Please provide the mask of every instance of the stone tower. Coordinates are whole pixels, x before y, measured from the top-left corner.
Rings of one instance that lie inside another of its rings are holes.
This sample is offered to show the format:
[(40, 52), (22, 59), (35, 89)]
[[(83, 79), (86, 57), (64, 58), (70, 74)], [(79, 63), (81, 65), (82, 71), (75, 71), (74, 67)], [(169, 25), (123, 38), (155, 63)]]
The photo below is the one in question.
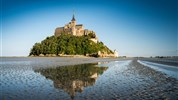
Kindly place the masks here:
[(76, 27), (75, 29), (76, 23), (75, 16), (73, 15), (71, 22), (72, 34), (72, 35), (76, 35)]

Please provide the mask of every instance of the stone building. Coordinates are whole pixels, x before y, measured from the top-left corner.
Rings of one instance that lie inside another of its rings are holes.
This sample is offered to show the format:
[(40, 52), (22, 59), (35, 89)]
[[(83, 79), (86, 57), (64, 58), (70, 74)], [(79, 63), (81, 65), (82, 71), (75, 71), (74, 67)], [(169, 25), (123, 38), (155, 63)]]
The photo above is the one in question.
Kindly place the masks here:
[(114, 51), (114, 57), (119, 57), (119, 55), (117, 51), (115, 49)]
[(88, 35), (90, 33), (96, 34), (95, 33), (95, 32), (91, 30), (85, 29), (84, 28), (83, 24), (76, 24), (76, 20), (74, 14), (73, 17), (71, 21), (72, 22), (70, 22), (63, 27), (60, 27), (56, 28), (55, 32), (55, 36), (60, 36), (61, 33), (65, 33), (70, 34), (75, 36), (79, 36)]

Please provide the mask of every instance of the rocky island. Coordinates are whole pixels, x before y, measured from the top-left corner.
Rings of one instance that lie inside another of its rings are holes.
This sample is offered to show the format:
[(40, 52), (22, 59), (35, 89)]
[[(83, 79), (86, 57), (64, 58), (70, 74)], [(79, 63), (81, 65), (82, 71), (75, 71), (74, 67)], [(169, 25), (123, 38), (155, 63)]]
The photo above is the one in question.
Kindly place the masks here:
[(118, 53), (115, 51), (110, 50), (104, 43), (98, 40), (98, 37), (97, 37), (95, 32), (91, 30), (85, 29), (84, 28), (83, 24), (76, 24), (75, 16), (73, 15), (71, 22), (70, 22), (63, 27), (59, 27), (55, 29), (55, 32), (53, 36), (48, 37), (39, 43), (35, 43), (30, 52), (29, 56), (42, 56), (49, 57), (53, 56), (70, 57), (79, 56), (79, 57), (83, 56), (92, 57), (118, 57)]

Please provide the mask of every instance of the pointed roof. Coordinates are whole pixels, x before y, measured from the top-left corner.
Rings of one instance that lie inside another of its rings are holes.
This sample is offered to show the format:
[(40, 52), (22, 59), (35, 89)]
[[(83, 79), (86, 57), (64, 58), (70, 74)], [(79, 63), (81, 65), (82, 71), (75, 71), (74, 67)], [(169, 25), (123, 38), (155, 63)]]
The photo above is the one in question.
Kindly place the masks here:
[(73, 13), (73, 17), (71, 21), (76, 21), (75, 18), (74, 14)]

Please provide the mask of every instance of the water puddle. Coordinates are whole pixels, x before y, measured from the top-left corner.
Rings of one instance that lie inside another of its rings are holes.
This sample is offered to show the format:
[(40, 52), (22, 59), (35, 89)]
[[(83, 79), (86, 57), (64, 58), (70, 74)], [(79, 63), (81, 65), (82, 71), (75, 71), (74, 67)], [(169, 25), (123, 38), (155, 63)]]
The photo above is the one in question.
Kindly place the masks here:
[(155, 63), (147, 61), (142, 61), (138, 60), (138, 62), (144, 65), (154, 69), (163, 73), (167, 74), (169, 76), (176, 78), (178, 81), (178, 67), (174, 66), (167, 65)]
[(50, 68), (35, 70), (35, 72), (39, 73), (44, 76), (48, 79), (52, 80), (53, 82), (54, 87), (58, 89), (62, 89), (67, 93), (69, 94), (72, 99), (73, 99), (77, 92), (81, 94), (85, 87), (93, 86), (100, 75), (101, 75), (109, 68), (104, 66), (100, 67), (95, 65), (96, 64), (82, 64), (84, 65), (80, 65), (68, 66), (64, 67)]

